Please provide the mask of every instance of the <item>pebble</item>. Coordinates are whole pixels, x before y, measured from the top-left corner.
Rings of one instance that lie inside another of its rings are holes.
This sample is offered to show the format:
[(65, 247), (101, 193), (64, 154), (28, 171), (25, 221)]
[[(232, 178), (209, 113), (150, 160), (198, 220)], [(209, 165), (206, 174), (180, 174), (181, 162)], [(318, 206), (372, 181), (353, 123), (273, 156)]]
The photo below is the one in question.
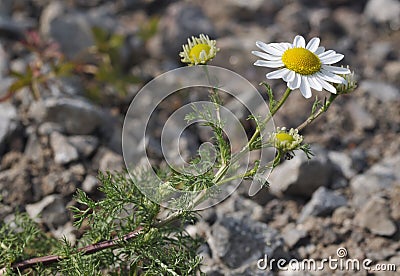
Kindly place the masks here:
[(101, 108), (86, 100), (81, 98), (76, 97), (74, 98), (48, 98), (37, 102), (33, 102), (29, 110), (29, 116), (39, 122), (51, 122), (56, 123), (69, 134), (74, 135), (86, 135), (101, 127), (107, 128), (107, 124), (109, 117)]
[(389, 209), (384, 199), (377, 196), (375, 196), (369, 200), (360, 211), (356, 214), (355, 219), (356, 224), (367, 229), (372, 233), (381, 236), (393, 236), (397, 231), (396, 225), (390, 217), (389, 213)]
[(345, 197), (339, 194), (324, 187), (320, 187), (319, 189), (314, 192), (312, 197), (310, 201), (304, 206), (298, 219), (299, 224), (300, 223), (310, 216), (325, 216), (330, 215), (336, 208), (347, 205), (347, 201)]
[(61, 195), (54, 194), (45, 197), (41, 201), (31, 204), (26, 205), (26, 210), (29, 216), (33, 219), (38, 222), (45, 223), (49, 228), (53, 229), (65, 224), (69, 220), (68, 215), (66, 209), (64, 200)]
[(66, 137), (59, 133), (55, 132), (53, 132), (50, 136), (50, 145), (53, 151), (54, 155), (54, 161), (58, 164), (64, 165), (76, 160), (80, 157), (77, 150), (74, 146), (69, 143), (67, 137)]
[(310, 160), (308, 160), (304, 154), (300, 153), (291, 160), (286, 161), (274, 170), (269, 179), (271, 192), (276, 195), (291, 195), (305, 197), (310, 197), (316, 189), (322, 186), (328, 186), (331, 180), (332, 174), (334, 170), (334, 166), (328, 158), (327, 152), (318, 147), (315, 147), (311, 150), (317, 155)]

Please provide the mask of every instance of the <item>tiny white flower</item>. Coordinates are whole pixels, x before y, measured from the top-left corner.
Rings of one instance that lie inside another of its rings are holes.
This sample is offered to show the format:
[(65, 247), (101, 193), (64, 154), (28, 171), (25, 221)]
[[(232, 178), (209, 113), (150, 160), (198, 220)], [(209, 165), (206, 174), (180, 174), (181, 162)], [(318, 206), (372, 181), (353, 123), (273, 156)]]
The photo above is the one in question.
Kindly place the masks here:
[(300, 148), (303, 141), (303, 136), (299, 134), (297, 129), (292, 128), (288, 131), (285, 127), (279, 128), (281, 127), (277, 127), (276, 131), (270, 134), (268, 141), (277, 149), (281, 151), (286, 152), (292, 151)]
[(183, 51), (179, 54), (182, 62), (187, 63), (189, 66), (201, 64), (205, 64), (214, 58), (216, 54), (219, 50), (216, 46), (216, 40), (210, 40), (208, 36), (200, 33), (200, 37), (196, 37), (192, 36), (191, 40), (188, 38), (188, 44), (183, 45)]
[(265, 52), (255, 51), (251, 53), (265, 60), (257, 60), (253, 65), (274, 68), (279, 68), (278, 70), (271, 72), (265, 76), (269, 79), (277, 79), (281, 78), (286, 82), (288, 87), (293, 90), (299, 88), (302, 95), (306, 98), (312, 97), (311, 88), (320, 91), (324, 89), (332, 93), (336, 94), (336, 88), (330, 83), (342, 84), (346, 84), (346, 79), (336, 74), (349, 74), (350, 70), (347, 68), (332, 66), (331, 65), (343, 59), (344, 55), (337, 53), (332, 50), (325, 51), (325, 48), (319, 46), (320, 40), (317, 36), (313, 38), (306, 44), (305, 39), (298, 34), (294, 39), (293, 43), (271, 43), (267, 44), (260, 41), (256, 41), (256, 46)]

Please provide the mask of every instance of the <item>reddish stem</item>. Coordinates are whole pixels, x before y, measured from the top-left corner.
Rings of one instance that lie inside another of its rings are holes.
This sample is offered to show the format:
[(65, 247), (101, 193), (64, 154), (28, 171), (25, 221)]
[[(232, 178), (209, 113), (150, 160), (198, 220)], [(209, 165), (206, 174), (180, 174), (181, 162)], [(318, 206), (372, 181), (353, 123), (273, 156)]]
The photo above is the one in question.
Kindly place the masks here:
[[(125, 235), (120, 238), (117, 237), (113, 239), (96, 243), (80, 248), (76, 251), (81, 252), (85, 255), (93, 254), (94, 253), (106, 249), (116, 246), (119, 242), (124, 241), (128, 241), (138, 236), (144, 228), (140, 226), (133, 231)], [(21, 271), (39, 264), (41, 264), (45, 266), (53, 263), (58, 262), (63, 258), (57, 255), (47, 255), (49, 256), (38, 257), (26, 260), (16, 263), (12, 265), (12, 269)]]

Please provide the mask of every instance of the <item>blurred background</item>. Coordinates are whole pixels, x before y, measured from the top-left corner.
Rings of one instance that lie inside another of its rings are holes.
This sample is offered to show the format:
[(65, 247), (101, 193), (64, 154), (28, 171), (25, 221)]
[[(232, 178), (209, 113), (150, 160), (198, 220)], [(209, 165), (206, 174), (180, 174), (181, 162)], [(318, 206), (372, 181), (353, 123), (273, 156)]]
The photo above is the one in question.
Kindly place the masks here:
[[(166, 71), (183, 66), (178, 55), (187, 38), (204, 33), (217, 40), (217, 46), (221, 49), (211, 64), (227, 68), (244, 76), (263, 93), (263, 88), (259, 84), (270, 70), (252, 65), (256, 59), (251, 53), (257, 40), (265, 42), (291, 42), (298, 33), (308, 40), (315, 36), (321, 37), (321, 45), (346, 55), (340, 64), (350, 66), (358, 80), (358, 87), (352, 94), (339, 97), (324, 116), (304, 131), (305, 141), (311, 144), (316, 157), (309, 161), (301, 154), (279, 166), (269, 178), (271, 186), (250, 199), (247, 194), (248, 187), (243, 185), (228, 199), (213, 208), (203, 211), (198, 224), (188, 227), (189, 233), (204, 236), (205, 242), (201, 249), (206, 275), (326, 275), (330, 271), (306, 273), (268, 272), (257, 269), (257, 260), (267, 254), (272, 258), (317, 258), (337, 257), (336, 250), (345, 246), (349, 258), (370, 259), (375, 263), (394, 263), (400, 268), (400, 91), (400, 2), (396, 0), (342, 0), (312, 1), (272, 0), (168, 1), (146, 0), (87, 1), (0, 0), (0, 221), (12, 221), (14, 211), (27, 211), (32, 218), (40, 214), (42, 227), (56, 237), (68, 236), (72, 243), (82, 234), (72, 227), (72, 219), (65, 206), (76, 205), (72, 196), (78, 187), (94, 197), (98, 196), (96, 175), (100, 171), (124, 169), (121, 146), (122, 121), (130, 102), (144, 84)], [(274, 120), (277, 126), (296, 127), (309, 116), (314, 99), (305, 100), (296, 90)], [(208, 133), (191, 128), (182, 136), (181, 151), (189, 156), (200, 144), (208, 139)], [(160, 121), (183, 104), (197, 99), (196, 94), (184, 93), (173, 97), (157, 111)], [(163, 161), (158, 141), (159, 129), (155, 120), (147, 153), (155, 165)], [(269, 81), (276, 94), (281, 95), (286, 87), (283, 81)], [(336, 271), (336, 275), (367, 275), (364, 270), (357, 272)], [(241, 111), (239, 106), (231, 105), (232, 109), (245, 118), (249, 115)], [(313, 91), (322, 101), (329, 93)], [(378, 275), (396, 275), (396, 272), (382, 272)]]

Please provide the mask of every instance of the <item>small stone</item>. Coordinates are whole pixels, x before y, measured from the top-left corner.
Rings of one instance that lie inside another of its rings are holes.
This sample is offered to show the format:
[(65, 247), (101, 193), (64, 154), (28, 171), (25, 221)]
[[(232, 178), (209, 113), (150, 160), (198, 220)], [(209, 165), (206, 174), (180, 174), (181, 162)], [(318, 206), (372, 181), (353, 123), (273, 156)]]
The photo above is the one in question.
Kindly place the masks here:
[(61, 125), (57, 124), (58, 123), (49, 122), (45, 122), (39, 125), (38, 132), (39, 134), (44, 136), (45, 135), (49, 135), (54, 132), (56, 132), (63, 133), (64, 131)]
[(390, 84), (384, 82), (371, 80), (365, 80), (360, 83), (360, 85), (359, 90), (363, 91), (372, 97), (373, 97), (383, 102), (387, 102), (399, 100), (400, 98), (400, 92), (398, 88)]
[(51, 172), (49, 174), (44, 177), (41, 183), (41, 189), (42, 193), (44, 196), (52, 194), (56, 191), (57, 185), (60, 181), (60, 177), (57, 173)]
[(216, 223), (212, 226), (211, 237), (207, 240), (212, 250), (212, 255), (218, 256), (224, 264), (230, 268), (238, 268), (244, 265), (254, 264), (259, 258), (265, 254), (269, 257), (273, 258), (280, 254), (283, 254), (283, 243), (276, 230), (269, 227), (265, 224), (248, 219), (241, 219), (235, 218), (232, 214), (218, 219)]
[(66, 9), (61, 2), (53, 1), (43, 10), (40, 20), (40, 30), (43, 35), (58, 42), (63, 53), (70, 58), (75, 58), (90, 46), (94, 45), (94, 40), (88, 18), (85, 14), (74, 11), (66, 11)]
[(374, 128), (376, 124), (376, 120), (372, 114), (367, 111), (368, 110), (356, 101), (352, 100), (354, 101), (349, 101), (346, 106), (349, 115), (355, 128), (355, 129), (362, 130), (368, 130)]
[(77, 151), (76, 148), (69, 143), (68, 142), (67, 138), (61, 134), (57, 132), (55, 132), (50, 135), (50, 144), (54, 154), (54, 159), (57, 164), (65, 165), (73, 161), (77, 160), (79, 156)]
[(72, 136), (68, 137), (68, 142), (74, 146), (82, 157), (87, 158), (91, 156), (97, 148), (99, 144), (99, 140), (96, 136), (80, 135), (78, 136)]
[(369, 0), (365, 8), (364, 12), (366, 16), (370, 18), (379, 23), (390, 23), (393, 29), (398, 29), (400, 26), (400, 2), (393, 0)]
[(293, 225), (289, 227), (286, 227), (283, 231), (282, 236), (287, 246), (288, 244), (289, 248), (293, 248), (302, 240), (307, 237), (307, 231), (306, 231), (303, 229), (299, 229), (295, 227)]
[(269, 179), (271, 193), (278, 195), (290, 195), (306, 197), (310, 197), (316, 189), (322, 186), (328, 186), (331, 181), (334, 169), (334, 165), (329, 160), (326, 152), (318, 147), (313, 147), (312, 150), (316, 155), (309, 161), (304, 154), (299, 154), (291, 160), (285, 162), (274, 170)]
[(124, 165), (123, 159), (122, 156), (106, 148), (100, 148), (98, 152), (94, 158), (94, 160), (97, 160), (98, 164), (98, 169), (105, 172), (106, 171), (119, 171), (123, 169)]
[(109, 122), (109, 116), (98, 107), (86, 100), (79, 98), (50, 98), (32, 103), (29, 110), (29, 116), (39, 122), (54, 122), (61, 126), (68, 134), (75, 135), (86, 135), (91, 133), (98, 128), (102, 127)]
[(347, 206), (341, 206), (334, 210), (333, 214), (332, 215), (332, 222), (338, 225), (343, 225), (345, 221), (351, 220), (354, 215), (354, 212)]
[(382, 236), (392, 236), (397, 232), (396, 226), (392, 220), (389, 215), (389, 209), (384, 199), (377, 196), (375, 196), (368, 201), (360, 211), (356, 214), (355, 221), (356, 224), (369, 230), (371, 233)]
[(17, 111), (15, 107), (11, 104), (8, 102), (3, 102), (5, 103), (0, 103), (0, 153), (1, 155), (4, 150), (6, 145), (7, 140), (10, 139), (13, 134), (16, 130), (18, 125), (17, 120)]
[[(2, 44), (1, 42), (0, 44), (0, 79), (2, 79), (7, 76), (8, 67), (9, 67), (8, 57), (7, 53)], [(0, 17), (1, 15), (1, 1), (0, 3)], [(2, 96), (3, 91), (1, 91), (0, 94)]]
[(376, 238), (368, 239), (368, 241), (366, 253), (366, 257), (374, 261), (380, 261), (385, 260), (390, 257), (396, 254), (396, 251), (391, 240), (386, 238), (380, 237), (374, 237)]
[(386, 158), (382, 161), (373, 165), (370, 169), (366, 171), (362, 174), (356, 176), (350, 181), (350, 185), (353, 195), (352, 201), (353, 205), (360, 208), (367, 202), (368, 202), (373, 195), (380, 195), (384, 196), (392, 190), (392, 189), (400, 179), (400, 155), (396, 155), (390, 158)]
[(24, 155), (28, 157), (31, 160), (35, 162), (39, 162), (42, 158), (42, 151), (40, 143), (38, 138), (36, 134), (35, 133), (31, 133), (33, 134), (30, 134), (26, 145)]
[(344, 196), (340, 195), (333, 191), (331, 191), (324, 187), (320, 187), (319, 189), (315, 191), (310, 201), (304, 206), (298, 219), (299, 224), (300, 223), (306, 220), (309, 216), (325, 216), (330, 214), (337, 208), (343, 206), (347, 204), (347, 200)]
[(69, 171), (73, 174), (77, 176), (81, 176), (85, 175), (86, 171), (84, 166), (81, 164), (74, 164), (76, 165), (72, 165), (69, 169)]
[(85, 179), (82, 184), (82, 190), (87, 193), (92, 193), (95, 191), (99, 184), (99, 182), (97, 178), (91, 175), (87, 175)]
[(356, 173), (352, 167), (352, 159), (346, 154), (342, 152), (336, 151), (332, 151), (328, 152), (328, 157), (331, 162), (340, 169), (341, 173), (348, 179), (351, 179), (354, 175), (355, 177)]
[(66, 238), (71, 245), (75, 245), (76, 241), (76, 237), (75, 232), (78, 230), (73, 226), (72, 222), (68, 221), (65, 225), (61, 226), (56, 229), (51, 231), (51, 232), (56, 239), (62, 239)]
[(36, 203), (26, 205), (26, 210), (29, 216), (36, 221), (40, 223), (45, 223), (48, 227), (52, 228), (56, 228), (64, 224), (68, 221), (68, 216), (65, 205), (64, 201), (60, 195), (49, 195), (44, 198), (40, 201)]
[(24, 163), (20, 161), (20, 163), (10, 169), (0, 172), (0, 196), (5, 204), (15, 207), (20, 206), (32, 201), (34, 197), (32, 185), (29, 174), (26, 167)]

